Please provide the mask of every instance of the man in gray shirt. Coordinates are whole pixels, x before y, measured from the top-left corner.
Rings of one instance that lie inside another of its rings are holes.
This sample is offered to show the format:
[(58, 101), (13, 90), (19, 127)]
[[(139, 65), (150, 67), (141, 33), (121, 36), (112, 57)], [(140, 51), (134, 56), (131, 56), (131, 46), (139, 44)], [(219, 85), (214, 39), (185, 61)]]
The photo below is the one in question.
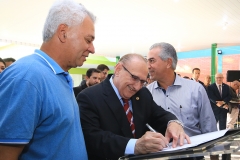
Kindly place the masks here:
[(183, 122), (184, 126), (184, 131), (190, 136), (198, 135), (209, 132), (217, 131), (216, 121), (213, 112), (206, 92), (204, 88), (201, 84), (194, 81), (182, 78), (173, 71), (176, 69), (177, 61), (177, 55), (175, 50), (173, 46), (167, 43), (157, 43), (151, 47), (147, 57), (148, 61), (148, 66), (149, 72), (151, 79), (156, 81), (147, 86), (147, 87), (152, 94), (155, 102), (159, 105), (166, 110), (171, 112), (176, 115), (179, 120)]

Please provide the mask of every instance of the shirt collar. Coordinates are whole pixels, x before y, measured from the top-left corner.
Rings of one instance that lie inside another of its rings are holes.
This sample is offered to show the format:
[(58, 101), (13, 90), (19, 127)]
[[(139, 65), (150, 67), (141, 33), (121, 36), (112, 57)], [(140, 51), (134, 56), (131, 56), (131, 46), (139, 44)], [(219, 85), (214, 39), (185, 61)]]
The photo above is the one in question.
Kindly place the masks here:
[[(178, 76), (174, 71), (175, 77), (173, 84), (170, 86), (177, 86), (183, 84), (181, 82), (181, 78), (182, 77)], [(154, 86), (155, 89), (159, 88), (163, 89), (162, 88), (158, 82), (156, 80)]]
[(220, 85), (222, 86), (222, 84), (221, 84), (214, 83), (218, 86), (217, 87)]
[(113, 79), (114, 75), (112, 75), (110, 79), (110, 83), (112, 86), (119, 100), (122, 100), (122, 98), (119, 93), (117, 88), (116, 87), (113, 82)]
[(52, 58), (42, 51), (38, 49), (36, 49), (35, 51), (35, 55), (36, 54), (46, 61), (49, 66), (55, 74), (65, 73), (65, 72)]

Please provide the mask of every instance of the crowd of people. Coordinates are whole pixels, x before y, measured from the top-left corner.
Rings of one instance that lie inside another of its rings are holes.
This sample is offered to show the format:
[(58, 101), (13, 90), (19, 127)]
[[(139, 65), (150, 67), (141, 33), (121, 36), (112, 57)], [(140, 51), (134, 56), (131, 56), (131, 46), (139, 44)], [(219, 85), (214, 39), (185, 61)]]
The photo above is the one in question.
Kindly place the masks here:
[[(78, 87), (73, 87), (73, 82), (69, 73), (69, 69), (82, 66), (89, 54), (96, 52), (93, 43), (95, 36), (95, 16), (82, 5), (74, 1), (64, 0), (56, 1), (50, 9), (45, 22), (43, 32), (43, 42), (40, 48), (35, 50), (33, 54), (22, 58), (16, 61), (10, 58), (4, 60), (0, 59), (0, 95), (1, 99), (0, 104), (0, 154), (0, 160), (25, 159), (45, 159), (54, 160), (77, 159), (86, 160), (117, 159), (122, 156), (131, 154), (140, 155), (160, 151), (172, 141), (172, 147), (181, 146), (184, 142), (191, 143), (190, 136), (217, 131), (217, 123), (219, 123), (219, 129), (233, 128), (239, 111), (237, 106), (229, 101), (233, 99), (238, 100), (237, 91), (239, 87), (239, 81), (235, 81), (229, 86), (223, 82), (223, 76), (220, 72), (215, 75), (215, 83), (210, 84), (210, 75), (202, 83), (199, 79), (200, 69), (195, 67), (192, 71), (192, 78), (183, 78), (175, 72), (178, 60), (176, 50), (171, 44), (163, 42), (152, 44), (145, 58), (139, 54), (134, 53), (123, 55), (115, 67), (113, 74), (109, 74), (109, 67), (102, 63), (95, 68), (88, 69), (85, 78)], [(186, 158), (183, 160), (204, 159), (200, 156), (192, 158)], [(150, 125), (157, 132), (151, 132), (146, 124)], [(223, 159), (228, 160), (231, 155), (223, 155)], [(230, 120), (226, 121), (228, 113)]]

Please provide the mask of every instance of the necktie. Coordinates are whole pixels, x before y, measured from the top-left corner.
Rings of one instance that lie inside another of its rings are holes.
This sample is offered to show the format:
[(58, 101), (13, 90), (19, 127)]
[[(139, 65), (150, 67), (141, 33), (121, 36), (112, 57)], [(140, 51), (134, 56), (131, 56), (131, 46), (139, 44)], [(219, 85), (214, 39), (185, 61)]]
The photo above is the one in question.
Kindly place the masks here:
[(135, 137), (135, 126), (133, 122), (133, 116), (129, 106), (128, 99), (123, 99), (124, 104), (124, 108), (128, 121), (129, 121), (131, 130), (134, 137)]
[(220, 84), (219, 86), (219, 91), (221, 98), (222, 96), (222, 89)]

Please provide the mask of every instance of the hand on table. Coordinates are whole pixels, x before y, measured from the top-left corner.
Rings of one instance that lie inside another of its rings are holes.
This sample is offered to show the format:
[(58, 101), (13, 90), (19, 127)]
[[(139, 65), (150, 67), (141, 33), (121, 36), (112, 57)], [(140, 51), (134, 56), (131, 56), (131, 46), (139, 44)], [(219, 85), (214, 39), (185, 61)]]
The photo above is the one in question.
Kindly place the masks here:
[(171, 122), (168, 126), (166, 131), (165, 136), (168, 141), (169, 142), (171, 138), (173, 139), (172, 143), (172, 147), (175, 148), (176, 146), (177, 148), (178, 142), (181, 147), (184, 143), (184, 139), (186, 139), (188, 144), (192, 143), (191, 142), (189, 136), (184, 132), (183, 127), (179, 124), (175, 122)]

